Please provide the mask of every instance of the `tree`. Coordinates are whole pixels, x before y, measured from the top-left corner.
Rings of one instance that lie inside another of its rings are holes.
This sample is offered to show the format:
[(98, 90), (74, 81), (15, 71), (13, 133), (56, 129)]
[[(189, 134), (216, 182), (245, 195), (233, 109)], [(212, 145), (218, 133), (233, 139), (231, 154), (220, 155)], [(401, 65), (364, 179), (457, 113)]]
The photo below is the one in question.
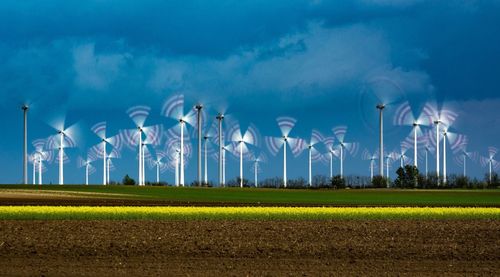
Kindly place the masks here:
[(471, 184), (468, 177), (466, 176), (457, 176), (456, 180), (455, 178), (455, 183), (456, 187), (461, 188), (471, 188)]
[(388, 179), (382, 176), (378, 175), (379, 176), (374, 176), (372, 180), (372, 187), (377, 188), (385, 188), (387, 187)]
[(487, 183), (488, 188), (495, 188), (499, 186), (500, 186), (500, 182), (498, 174), (495, 172), (494, 171), (491, 175), (491, 182), (490, 179), (489, 174), (488, 172), (485, 176), (485, 183)]
[(333, 177), (331, 181), (333, 189), (342, 189), (346, 187), (345, 179), (340, 176), (341, 175), (337, 175)]
[(418, 178), (419, 172), (417, 167), (412, 165), (406, 165), (405, 167), (401, 167), (395, 172), (398, 176), (394, 182), (394, 186), (396, 187), (403, 188), (414, 188), (418, 186)]
[(133, 179), (127, 174), (123, 179), (122, 183), (124, 184), (122, 185), (128, 185), (132, 186), (136, 184), (135, 180)]

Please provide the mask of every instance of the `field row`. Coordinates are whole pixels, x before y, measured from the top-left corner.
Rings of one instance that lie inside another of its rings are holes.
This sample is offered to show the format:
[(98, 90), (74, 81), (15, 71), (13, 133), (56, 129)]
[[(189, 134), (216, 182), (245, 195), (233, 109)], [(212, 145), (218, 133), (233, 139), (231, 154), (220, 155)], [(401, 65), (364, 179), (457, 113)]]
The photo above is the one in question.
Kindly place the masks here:
[(168, 207), (125, 207), (71, 206), (67, 207), (55, 206), (0, 206), (0, 220), (127, 220), (325, 220), (348, 219), (471, 219), (489, 219), (500, 220), (500, 208), (444, 207), (326, 207)]

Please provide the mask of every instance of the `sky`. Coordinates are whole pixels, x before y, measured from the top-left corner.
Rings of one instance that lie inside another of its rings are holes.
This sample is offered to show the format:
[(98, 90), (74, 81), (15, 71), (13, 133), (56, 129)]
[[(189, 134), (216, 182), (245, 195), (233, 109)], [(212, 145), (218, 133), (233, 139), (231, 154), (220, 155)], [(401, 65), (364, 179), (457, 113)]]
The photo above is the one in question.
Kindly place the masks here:
[[(385, 149), (396, 150), (411, 131), (411, 127), (392, 125), (398, 105), (407, 101), (417, 115), (429, 101), (458, 114), (450, 129), (468, 137), (467, 149), (486, 157), (489, 146), (500, 147), (500, 95), (498, 85), (500, 68), (500, 1), (355, 0), (351, 1), (126, 1), (91, 0), (87, 1), (17, 1), (5, 0), (0, 3), (0, 89), (3, 131), (0, 140), (0, 183), (20, 183), (22, 179), (22, 103), (30, 104), (28, 128), (29, 152), (34, 150), (31, 141), (58, 133), (51, 125), (55, 118), (64, 120), (66, 128), (77, 123), (76, 148), (66, 150), (70, 162), (65, 165), (65, 183), (82, 183), (85, 171), (77, 166), (77, 158), (100, 140), (89, 128), (98, 122), (107, 121), (109, 135), (135, 126), (125, 111), (134, 105), (146, 105), (152, 107), (148, 123), (173, 127), (175, 122), (161, 115), (162, 104), (172, 95), (184, 94), (186, 107), (203, 102), (210, 122), (220, 110), (242, 126), (255, 125), (262, 136), (280, 136), (276, 119), (280, 116), (289, 116), (298, 120), (290, 136), (308, 139), (313, 128), (332, 137), (332, 127), (347, 125), (346, 141), (360, 143), (357, 156), (347, 155), (344, 166), (345, 174), (369, 175), (369, 162), (361, 158), (364, 148), (373, 153), (378, 147), (378, 115), (374, 105), (382, 101), (389, 103), (385, 112)], [(137, 179), (136, 152), (124, 148), (112, 174), (111, 180), (121, 180), (126, 173)], [(282, 176), (282, 154), (272, 157), (263, 142), (261, 147), (269, 158), (261, 173), (261, 178)], [(305, 151), (298, 157), (289, 157), (289, 178), (307, 177), (307, 155)], [(58, 167), (54, 162), (48, 165), (43, 181), (57, 183)], [(238, 159), (228, 157), (227, 180), (239, 175)], [(471, 176), (482, 178), (487, 169), (471, 161), (468, 170)], [(462, 173), (462, 168), (454, 162), (453, 151), (448, 149), (448, 173)], [(191, 156), (186, 172), (186, 183), (195, 180), (196, 159)], [(328, 174), (328, 165), (314, 163), (313, 174)], [(209, 178), (216, 181), (216, 160), (210, 159)], [(90, 177), (93, 184), (102, 181), (102, 171), (98, 171)], [(164, 181), (173, 182), (173, 172), (161, 173)], [(147, 170), (147, 179), (154, 181), (154, 170)], [(251, 162), (245, 161), (245, 172), (250, 175)], [(432, 170), (435, 166), (432, 154), (428, 165)], [(338, 173), (338, 159), (333, 170)], [(412, 148), (406, 155), (412, 156)]]

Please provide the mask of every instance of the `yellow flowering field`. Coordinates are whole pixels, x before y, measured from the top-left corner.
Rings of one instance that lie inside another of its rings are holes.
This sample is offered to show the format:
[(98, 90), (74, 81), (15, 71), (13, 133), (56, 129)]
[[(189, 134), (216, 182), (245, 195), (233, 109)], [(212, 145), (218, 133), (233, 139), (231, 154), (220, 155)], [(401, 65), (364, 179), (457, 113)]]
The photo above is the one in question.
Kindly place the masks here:
[(171, 206), (153, 207), (129, 207), (117, 206), (109, 207), (87, 206), (0, 206), (0, 220), (11, 219), (31, 220), (36, 219), (44, 220), (49, 219), (64, 219), (87, 220), (103, 219), (120, 220), (138, 220), (142, 219), (153, 220), (220, 220), (224, 219), (233, 220), (319, 220), (342, 219), (491, 219), (500, 220), (500, 208), (450, 207), (176, 207)]

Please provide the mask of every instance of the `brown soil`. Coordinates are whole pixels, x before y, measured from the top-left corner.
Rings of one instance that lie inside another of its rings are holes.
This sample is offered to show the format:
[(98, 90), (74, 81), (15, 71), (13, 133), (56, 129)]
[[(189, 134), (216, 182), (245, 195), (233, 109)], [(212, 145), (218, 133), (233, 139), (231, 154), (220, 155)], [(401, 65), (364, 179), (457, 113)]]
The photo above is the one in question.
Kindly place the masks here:
[(186, 221), (0, 221), (0, 275), (90, 275), (94, 276), (111, 275), (129, 275), (133, 276), (156, 275), (272, 275), (413, 275), (500, 275), (500, 221), (473, 221)]

